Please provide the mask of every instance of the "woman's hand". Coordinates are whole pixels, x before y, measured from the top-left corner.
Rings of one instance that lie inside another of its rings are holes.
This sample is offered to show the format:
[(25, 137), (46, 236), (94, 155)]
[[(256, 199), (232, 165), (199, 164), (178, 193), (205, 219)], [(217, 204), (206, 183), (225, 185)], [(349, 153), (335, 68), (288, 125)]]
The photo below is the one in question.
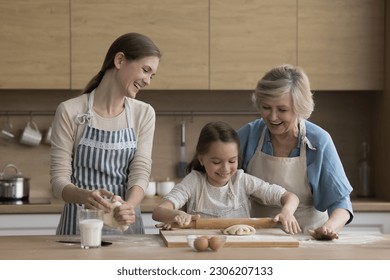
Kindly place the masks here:
[(314, 230), (311, 229), (307, 231), (311, 236), (317, 240), (329, 240), (338, 239), (339, 237), (337, 232), (333, 229), (325, 226), (322, 226)]
[(331, 214), (328, 220), (324, 225), (313, 230), (313, 229), (309, 230), (308, 233), (317, 240), (329, 240), (338, 239), (339, 237), (338, 232), (342, 230), (345, 225), (350, 218), (351, 215), (348, 210), (341, 208), (336, 208)]
[(136, 218), (135, 217), (135, 206), (134, 206), (128, 202), (122, 200), (119, 196), (115, 196), (115, 201), (119, 201), (122, 204), (114, 208), (114, 217), (118, 224), (123, 225), (129, 225), (135, 223)]
[(281, 223), (284, 231), (291, 234), (296, 234), (301, 232), (301, 229), (296, 219), (293, 215), (283, 213), (283, 210), (282, 212), (276, 215), (273, 219), (273, 221)]
[(100, 190), (89, 191), (86, 196), (84, 204), (86, 208), (91, 209), (100, 209), (106, 211), (104, 212), (109, 212), (111, 208), (111, 204), (106, 198), (112, 199), (115, 195), (113, 193), (105, 189), (98, 189)]

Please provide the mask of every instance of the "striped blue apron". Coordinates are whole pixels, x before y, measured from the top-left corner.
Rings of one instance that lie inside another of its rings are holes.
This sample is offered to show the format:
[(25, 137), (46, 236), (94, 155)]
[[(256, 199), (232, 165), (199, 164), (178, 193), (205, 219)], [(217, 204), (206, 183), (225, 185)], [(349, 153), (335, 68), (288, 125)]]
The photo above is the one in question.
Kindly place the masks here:
[[(125, 199), (130, 163), (134, 156), (137, 146), (137, 141), (131, 120), (130, 105), (126, 98), (125, 109), (127, 118), (128, 128), (115, 131), (108, 131), (97, 129), (92, 126), (94, 91), (89, 95), (88, 106), (88, 112), (84, 114), (79, 114), (76, 118), (76, 123), (81, 124), (88, 122), (84, 130), (79, 144), (76, 149), (72, 165), (72, 175), (71, 180), (73, 184), (83, 189), (94, 190), (104, 188)], [(56, 233), (58, 235), (79, 235), (78, 220), (78, 209), (82, 205), (66, 203), (64, 207)], [(131, 225), (125, 233), (129, 234), (133, 233), (138, 234), (144, 233), (143, 225), (140, 208), (136, 206), (135, 213), (135, 223)], [(122, 233), (121, 231), (103, 227), (103, 234), (108, 235)]]

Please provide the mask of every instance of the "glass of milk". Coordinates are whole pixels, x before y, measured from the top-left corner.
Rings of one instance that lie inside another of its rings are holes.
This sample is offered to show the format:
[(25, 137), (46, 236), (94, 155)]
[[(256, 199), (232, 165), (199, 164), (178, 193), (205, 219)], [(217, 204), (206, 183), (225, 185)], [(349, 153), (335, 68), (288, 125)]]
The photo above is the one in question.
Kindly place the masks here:
[(87, 249), (92, 248), (99, 248), (101, 245), (102, 234), (103, 222), (103, 217), (104, 213), (103, 210), (79, 209), (79, 223), (81, 243), (81, 248)]

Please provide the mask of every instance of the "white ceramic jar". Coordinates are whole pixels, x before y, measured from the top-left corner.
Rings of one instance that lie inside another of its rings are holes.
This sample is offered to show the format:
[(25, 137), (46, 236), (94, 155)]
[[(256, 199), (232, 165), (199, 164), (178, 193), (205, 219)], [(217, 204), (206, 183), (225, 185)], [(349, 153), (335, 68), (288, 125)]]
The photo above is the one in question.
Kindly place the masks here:
[(150, 181), (148, 185), (148, 187), (145, 191), (145, 196), (150, 197), (155, 196), (156, 194), (156, 182), (154, 181)]
[(169, 178), (165, 181), (162, 181), (158, 182), (157, 187), (157, 195), (162, 196), (164, 196), (170, 192), (175, 185), (175, 183), (174, 181), (170, 181)]

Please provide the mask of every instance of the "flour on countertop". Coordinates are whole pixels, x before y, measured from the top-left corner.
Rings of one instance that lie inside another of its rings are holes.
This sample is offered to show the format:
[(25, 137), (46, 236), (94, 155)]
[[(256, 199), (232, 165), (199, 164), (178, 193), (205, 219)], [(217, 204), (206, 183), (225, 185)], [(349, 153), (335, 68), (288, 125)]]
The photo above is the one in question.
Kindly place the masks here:
[(300, 234), (293, 236), (299, 241), (301, 245), (325, 245), (331, 243), (332, 245), (335, 244), (345, 245), (350, 244), (364, 244), (373, 243), (378, 241), (383, 240), (384, 237), (380, 234), (374, 233), (375, 234), (369, 233), (340, 233), (339, 235), (339, 239), (330, 240), (326, 241), (316, 240), (311, 237), (312, 236)]

